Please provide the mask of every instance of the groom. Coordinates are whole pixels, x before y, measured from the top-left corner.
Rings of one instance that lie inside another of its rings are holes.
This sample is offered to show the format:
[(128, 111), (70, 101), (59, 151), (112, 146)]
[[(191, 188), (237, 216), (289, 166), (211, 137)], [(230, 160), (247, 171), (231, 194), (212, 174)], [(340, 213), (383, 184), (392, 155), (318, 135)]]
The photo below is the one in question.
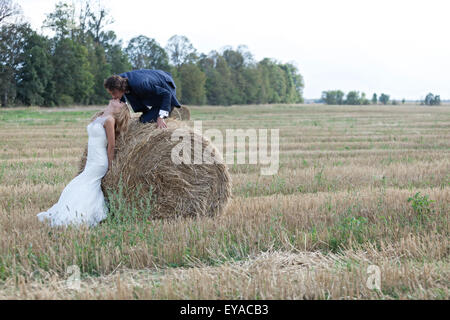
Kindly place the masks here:
[(113, 99), (119, 99), (123, 102), (128, 102), (135, 112), (143, 112), (139, 120), (144, 123), (151, 122), (157, 122), (157, 128), (167, 128), (164, 118), (168, 117), (173, 108), (181, 106), (176, 97), (176, 86), (174, 81), (170, 74), (164, 71), (160, 70), (140, 69), (142, 70), (135, 70), (117, 75), (113, 75), (104, 81), (104, 86)]

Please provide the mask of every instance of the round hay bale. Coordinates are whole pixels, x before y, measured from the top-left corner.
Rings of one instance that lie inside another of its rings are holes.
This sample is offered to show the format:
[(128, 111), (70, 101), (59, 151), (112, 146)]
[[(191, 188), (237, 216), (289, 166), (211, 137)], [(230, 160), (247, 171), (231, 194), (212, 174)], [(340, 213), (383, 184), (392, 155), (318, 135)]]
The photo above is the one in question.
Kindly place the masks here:
[(180, 109), (182, 117), (182, 120), (189, 120), (191, 119), (191, 115), (190, 110), (189, 108), (185, 106), (181, 106)]
[(170, 115), (170, 119), (171, 118), (179, 120), (190, 120), (190, 112), (189, 108), (185, 106), (181, 106), (180, 108), (174, 107)]
[(181, 110), (180, 112), (181, 106), (180, 108), (174, 107), (172, 111), (169, 116), (169, 120), (170, 119), (182, 120)]
[[(231, 179), (228, 169), (219, 152), (211, 142), (185, 125), (176, 120), (171, 119), (167, 120), (168, 129), (157, 129), (155, 123), (141, 124), (138, 119), (131, 119), (128, 131), (116, 141), (116, 149), (115, 158), (111, 167), (102, 180), (102, 188), (107, 199), (110, 192), (118, 192), (120, 183), (122, 183), (122, 192), (127, 202), (137, 201), (148, 196), (152, 189), (153, 207), (151, 218), (172, 218), (180, 216), (188, 217), (201, 216), (214, 216), (222, 213), (231, 197)], [(172, 149), (176, 146), (185, 146), (190, 144), (191, 156), (191, 162), (187, 164), (183, 163), (177, 164), (172, 161)], [(202, 154), (206, 147), (215, 160), (213, 164), (194, 164), (194, 144), (202, 145)], [(173, 141), (171, 137), (176, 129), (178, 133), (184, 132), (186, 138)], [(84, 169), (87, 153), (87, 146), (80, 162), (80, 172)]]

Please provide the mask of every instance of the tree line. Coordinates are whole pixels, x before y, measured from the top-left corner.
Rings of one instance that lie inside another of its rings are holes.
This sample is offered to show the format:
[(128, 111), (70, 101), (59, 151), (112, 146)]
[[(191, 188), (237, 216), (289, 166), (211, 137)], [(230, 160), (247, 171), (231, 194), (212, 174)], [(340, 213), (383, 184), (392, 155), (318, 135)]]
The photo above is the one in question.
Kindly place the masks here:
[[(396, 100), (390, 100), (390, 95), (383, 93), (378, 97), (376, 93), (373, 94), (371, 100), (367, 99), (364, 92), (360, 93), (359, 91), (351, 91), (346, 94), (340, 90), (329, 90), (327, 91), (323, 91), (321, 97), (321, 101), (326, 104), (331, 105), (367, 105), (372, 104), (376, 105), (380, 103), (381, 104), (386, 105), (388, 104), (397, 105), (400, 103)], [(440, 105), (441, 102), (440, 97), (441, 96), (430, 93), (426, 96), (425, 100), (421, 101), (421, 105)], [(402, 98), (401, 103), (405, 104), (406, 100)]]
[(323, 91), (322, 94), (321, 99), (325, 104), (334, 105), (361, 105), (378, 104), (378, 102), (385, 104), (389, 103), (390, 96), (382, 93), (378, 99), (376, 92), (374, 93), (370, 101), (366, 98), (366, 94), (362, 91), (361, 95), (359, 91), (351, 91), (346, 94), (340, 90), (330, 90), (328, 91)]
[(95, 5), (86, 0), (80, 0), (75, 4), (64, 2), (58, 2), (53, 11), (47, 15), (42, 27), (53, 32), (51, 37), (40, 34), (31, 28), (20, 16), (20, 8), (11, 0), (0, 0), (0, 102), (2, 106), (15, 105), (27, 105), (54, 106), (76, 104), (86, 105), (106, 103), (110, 98), (103, 86), (103, 80), (113, 74), (118, 74), (135, 69), (160, 69), (171, 73), (177, 85), (177, 96), (182, 104), (217, 105), (275, 103), (303, 103), (303, 79), (296, 66), (290, 63), (283, 63), (267, 58), (257, 62), (245, 46), (240, 46), (235, 49), (228, 47), (205, 54), (197, 51), (186, 36), (175, 35), (169, 39), (165, 48), (161, 47), (157, 41), (144, 35), (133, 37), (125, 47), (115, 32), (106, 28), (114, 21), (107, 9), (99, 4)]

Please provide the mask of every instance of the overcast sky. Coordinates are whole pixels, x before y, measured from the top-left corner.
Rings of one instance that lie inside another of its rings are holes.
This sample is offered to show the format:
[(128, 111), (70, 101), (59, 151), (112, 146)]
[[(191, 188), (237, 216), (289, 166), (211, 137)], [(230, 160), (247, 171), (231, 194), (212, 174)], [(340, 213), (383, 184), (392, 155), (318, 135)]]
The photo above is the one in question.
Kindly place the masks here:
[[(109, 26), (125, 43), (133, 37), (142, 34), (155, 39), (164, 47), (173, 34), (186, 35), (198, 51), (205, 53), (230, 45), (235, 48), (241, 44), (247, 45), (257, 60), (268, 57), (284, 62), (295, 62), (305, 80), (304, 98), (319, 98), (322, 91), (334, 89), (364, 91), (370, 99), (374, 92), (390, 94), (392, 99), (423, 99), (428, 92), (441, 95), (441, 99), (450, 99), (450, 42), (448, 38), (450, 30), (449, 12), (450, 1), (446, 0), (284, 0), (188, 0), (111, 0), (103, 2), (116, 22)], [(56, 0), (18, 0), (26, 18), (39, 32), (46, 14), (53, 11)]]

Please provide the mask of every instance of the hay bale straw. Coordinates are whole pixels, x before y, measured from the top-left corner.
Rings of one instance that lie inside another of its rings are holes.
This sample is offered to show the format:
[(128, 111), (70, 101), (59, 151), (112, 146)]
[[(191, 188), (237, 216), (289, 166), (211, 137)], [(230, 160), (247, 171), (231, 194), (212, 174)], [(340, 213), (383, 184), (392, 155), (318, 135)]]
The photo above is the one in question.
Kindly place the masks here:
[[(110, 191), (118, 191), (119, 181), (122, 181), (124, 195), (128, 201), (136, 201), (140, 198), (148, 196), (150, 188), (152, 188), (154, 209), (152, 213), (152, 218), (170, 218), (180, 216), (214, 216), (222, 213), (231, 197), (231, 178), (222, 157), (217, 149), (205, 138), (177, 120), (167, 119), (168, 129), (157, 129), (154, 123), (141, 124), (138, 119), (131, 119), (129, 129), (123, 137), (117, 139), (115, 158), (110, 169), (102, 180), (102, 188), (107, 198)], [(190, 143), (192, 164), (177, 164), (172, 161), (172, 149), (176, 146), (181, 146)], [(206, 147), (216, 160), (214, 164), (193, 164), (195, 142), (202, 146), (203, 152)], [(176, 129), (183, 130), (189, 139), (180, 139), (172, 141), (172, 135)], [(87, 146), (80, 162), (80, 172), (84, 169), (87, 153)]]
[(189, 120), (191, 119), (191, 115), (190, 110), (189, 108), (185, 106), (182, 106), (178, 109), (180, 109), (182, 117), (182, 120)]
[(174, 107), (171, 113), (170, 118), (176, 119), (179, 120), (186, 120), (184, 121), (190, 120), (190, 112), (189, 108), (185, 106), (181, 106), (180, 108)]

